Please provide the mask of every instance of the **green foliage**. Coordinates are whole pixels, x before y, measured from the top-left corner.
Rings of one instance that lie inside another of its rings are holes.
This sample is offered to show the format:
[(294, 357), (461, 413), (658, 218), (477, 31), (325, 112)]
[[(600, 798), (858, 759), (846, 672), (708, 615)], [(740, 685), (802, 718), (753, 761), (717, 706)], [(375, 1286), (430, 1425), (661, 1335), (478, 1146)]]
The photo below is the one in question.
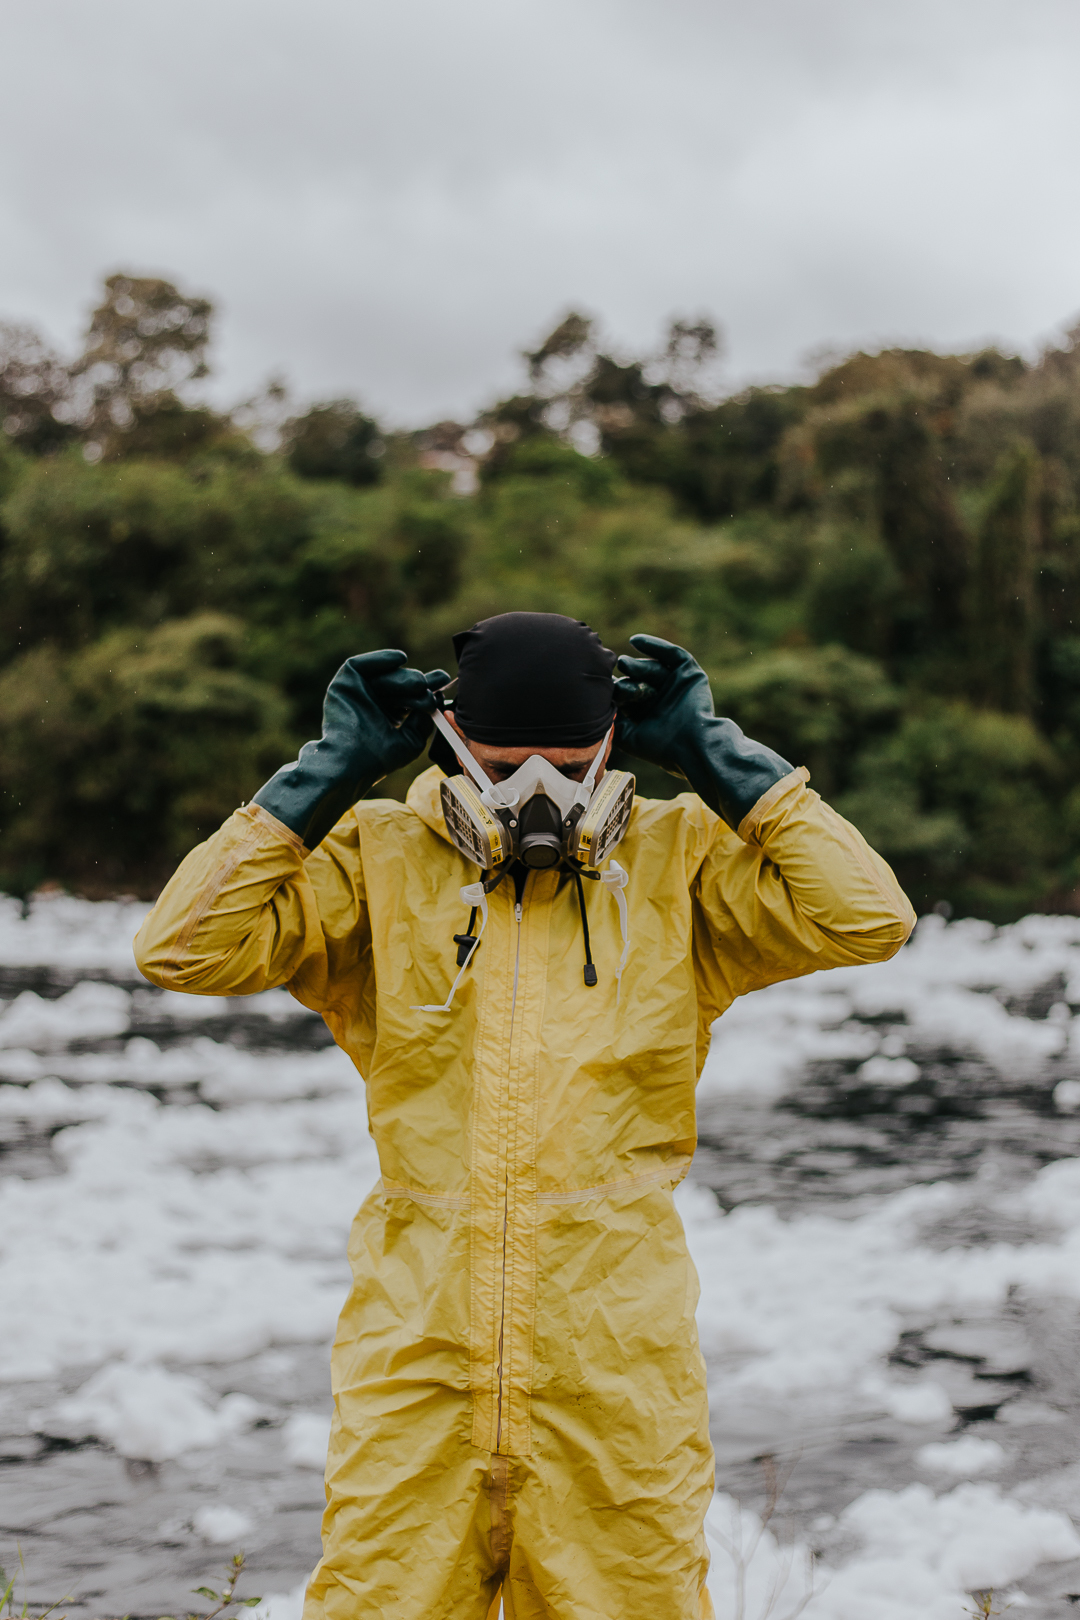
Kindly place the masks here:
[(970, 617), (973, 665), (979, 672), (987, 700), (1001, 710), (1029, 713), (1033, 702), (1035, 501), (1038, 470), (1036, 457), (1027, 445), (1020, 445), (1008, 456), (989, 491), (985, 513), (979, 530), (972, 584), (973, 603)]
[(287, 707), (276, 690), (237, 667), (244, 631), (239, 621), (206, 613), (167, 621), (153, 630), (117, 629), (71, 653), (46, 642), (19, 655), (0, 674), (0, 803), (3, 807), (2, 880), (8, 891), (21, 892), (48, 875), (100, 892), (152, 886), (187, 849), (214, 829), (290, 751)]
[(16, 446), (12, 439), (5, 434), (0, 433), (0, 502), (4, 501), (16, 488), (28, 471), (29, 464), (24, 455)]
[(923, 908), (946, 897), (957, 910), (1002, 921), (1031, 909), (1046, 897), (1048, 875), (1065, 853), (1066, 837), (1054, 804), (1061, 771), (1050, 745), (1026, 719), (939, 700), (924, 700), (918, 711), (906, 715), (895, 732), (864, 750), (857, 762), (853, 789), (835, 802), (891, 862), (917, 905)]
[(166, 393), (150, 401), (134, 401), (122, 432), (110, 434), (102, 446), (102, 455), (108, 460), (146, 457), (187, 463), (211, 453), (237, 460), (252, 460), (252, 447), (244, 436), (236, 431), (230, 420), (203, 406), (185, 406), (174, 394)]
[[(15, 1589), (19, 1576), (15, 1575), (9, 1577), (5, 1569), (0, 1566), (0, 1616), (5, 1620), (29, 1620), (33, 1608), (33, 1620), (45, 1620), (64, 1604), (72, 1601), (71, 1596), (66, 1596), (44, 1607), (24, 1597), (18, 1601), (15, 1596)], [(25, 1582), (26, 1570), (21, 1548), (17, 1546), (19, 1572)], [(66, 1616), (60, 1614), (54, 1620), (66, 1620)]]
[(301, 477), (319, 479), (337, 479), (360, 488), (378, 483), (381, 473), (380, 461), (385, 449), (377, 423), (363, 414), (351, 400), (341, 399), (312, 406), (304, 415), (287, 421), (283, 433), (283, 445), (290, 468)]
[(970, 1616), (975, 1620), (989, 1620), (993, 1617), (1003, 1616), (1013, 1605), (1009, 1602), (1002, 1609), (996, 1606), (994, 1589), (970, 1593), (974, 1600), (974, 1607), (965, 1606), (964, 1613)]
[(29, 327), (0, 321), (0, 422), (5, 440), (32, 454), (52, 453), (75, 437), (75, 426), (54, 413), (59, 406), (61, 414), (71, 391), (71, 375), (59, 356)]
[[(235, 1553), (225, 1571), (225, 1580), (220, 1592), (205, 1586), (192, 1589), (193, 1593), (209, 1600), (214, 1606), (203, 1615), (189, 1614), (185, 1620), (216, 1620), (230, 1610), (256, 1607), (263, 1601), (261, 1595), (242, 1598), (236, 1595), (238, 1583), (246, 1567), (246, 1555), (242, 1552)], [(177, 1620), (174, 1616), (163, 1616), (159, 1620)], [(236, 1620), (235, 1613), (229, 1620)]]
[(70, 369), (73, 396), (96, 456), (116, 456), (126, 448), (126, 436), (140, 414), (166, 406), (181, 407), (176, 391), (208, 374), (205, 356), (210, 337), (212, 304), (203, 297), (184, 296), (169, 280), (119, 273), (105, 279), (102, 300), (92, 314), (82, 356)]
[(866, 540), (877, 539), (887, 553), (891, 610), (880, 624), (885, 651), (895, 664), (916, 665), (951, 653), (964, 627), (964, 596), (969, 574), (969, 543), (942, 465), (932, 407), (920, 396), (869, 394), (812, 410), (787, 440), (785, 498), (792, 505), (818, 509), (842, 525), (857, 526)]
[(588, 457), (558, 438), (547, 435), (536, 435), (511, 444), (499, 463), (500, 477), (516, 480), (525, 479), (551, 479), (567, 485), (584, 501), (603, 504), (613, 496), (619, 482), (617, 470), (611, 461)]
[(823, 648), (780, 648), (750, 657), (713, 675), (714, 694), (722, 712), (736, 714), (745, 732), (775, 748), (783, 757), (808, 767), (817, 790), (830, 798), (849, 785), (855, 760), (898, 714), (902, 698), (877, 663), (835, 645)]
[(81, 645), (117, 623), (151, 624), (207, 606), (227, 608), (243, 603), (247, 608), (278, 580), (300, 541), (311, 532), (311, 508), (304, 491), (271, 466), (248, 472), (218, 461), (197, 472), (146, 459), (90, 466), (76, 453), (37, 462), (2, 508), (6, 542), (0, 562), (0, 647), (7, 651), (49, 639), (66, 646)]
[[(1080, 906), (1080, 330), (1032, 364), (994, 350), (959, 357), (898, 350), (848, 356), (806, 387), (754, 388), (720, 399), (713, 382), (720, 337), (707, 320), (673, 322), (656, 353), (635, 358), (606, 352), (593, 321), (572, 313), (528, 355), (524, 387), (468, 425), (442, 422), (419, 434), (387, 434), (349, 399), (320, 403), (286, 421), (277, 451), (260, 450), (232, 419), (189, 398), (189, 385), (205, 366), (212, 308), (159, 279), (125, 275), (107, 281), (81, 359), (67, 366), (26, 329), (0, 326), (0, 881), (21, 893), (48, 877), (94, 892), (153, 890), (174, 861), (318, 730), (324, 688), (347, 655), (397, 645), (423, 666), (452, 665), (451, 633), (508, 607), (567, 612), (590, 621), (618, 651), (641, 629), (690, 647), (710, 672), (719, 708), (798, 765), (893, 861), (916, 901), (1005, 919), (1033, 906)], [(677, 793), (680, 782), (641, 768), (643, 792)], [(418, 764), (378, 789), (403, 793)]]
[(814, 534), (812, 568), (808, 576), (806, 603), (806, 630), (813, 641), (821, 643), (837, 642), (859, 653), (880, 658), (889, 656), (906, 615), (905, 587), (893, 557), (874, 527), (850, 519), (843, 522), (823, 522)]
[(778, 492), (780, 478), (779, 449), (788, 430), (799, 420), (805, 407), (802, 389), (753, 388), (710, 409), (695, 410), (662, 437), (655, 462), (640, 468), (640, 474), (671, 489), (688, 510), (705, 521), (729, 517), (744, 511), (772, 504)]

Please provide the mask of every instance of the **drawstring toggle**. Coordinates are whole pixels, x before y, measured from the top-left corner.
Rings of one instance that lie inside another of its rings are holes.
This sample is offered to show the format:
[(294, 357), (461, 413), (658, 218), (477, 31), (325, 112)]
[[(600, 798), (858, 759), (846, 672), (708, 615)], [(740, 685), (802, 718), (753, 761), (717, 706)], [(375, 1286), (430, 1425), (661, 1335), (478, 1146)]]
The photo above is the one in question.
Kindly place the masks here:
[[(468, 935), (454, 935), (458, 948), (457, 962), (459, 970), (452, 984), (445, 1004), (414, 1005), (411, 1009), (434, 1013), (450, 1012), (457, 989), (478, 947), (488, 919), (488, 905), (485, 885), (482, 881), (463, 886), (459, 891), (462, 901), (472, 907)], [(477, 909), (481, 912), (481, 927), (478, 935), (471, 937)]]

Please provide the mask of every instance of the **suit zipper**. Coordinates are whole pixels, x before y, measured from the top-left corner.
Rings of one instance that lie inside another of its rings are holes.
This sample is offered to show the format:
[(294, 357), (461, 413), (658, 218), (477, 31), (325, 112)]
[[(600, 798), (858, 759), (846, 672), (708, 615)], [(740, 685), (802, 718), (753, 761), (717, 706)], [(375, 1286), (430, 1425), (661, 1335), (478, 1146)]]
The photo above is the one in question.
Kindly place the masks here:
[[(504, 1180), (503, 1236), (499, 1342), (498, 1357), (498, 1374), (496, 1452), (501, 1451), (502, 1425), (504, 1350), (509, 1194), (510, 1135), (508, 1118), (507, 1139), (507, 1155)], [(522, 902), (515, 902), (516, 942), (508, 1057), (508, 1066), (512, 1058), (512, 1051), (519, 976), (522, 914)]]

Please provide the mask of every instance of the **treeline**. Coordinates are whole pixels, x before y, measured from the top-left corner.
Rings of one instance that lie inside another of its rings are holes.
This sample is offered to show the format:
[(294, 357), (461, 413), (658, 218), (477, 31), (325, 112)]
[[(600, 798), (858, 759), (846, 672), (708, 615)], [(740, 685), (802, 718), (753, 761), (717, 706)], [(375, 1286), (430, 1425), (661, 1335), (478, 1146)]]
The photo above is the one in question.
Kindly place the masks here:
[[(106, 284), (80, 357), (65, 362), (25, 328), (0, 327), (0, 886), (21, 894), (50, 879), (93, 893), (152, 892), (173, 864), (318, 728), (322, 691), (343, 657), (364, 647), (402, 645), (419, 664), (452, 663), (449, 634), (482, 616), (517, 606), (584, 616), (618, 649), (640, 628), (690, 646), (709, 671), (720, 710), (812, 772), (813, 783), (889, 857), (917, 903), (1005, 920), (1033, 908), (1080, 910), (1080, 331), (1033, 363), (993, 350), (958, 357), (898, 350), (850, 356), (805, 387), (757, 387), (718, 401), (706, 387), (719, 341), (709, 322), (675, 322), (660, 353), (630, 360), (605, 352), (588, 320), (570, 315), (525, 362), (522, 391), (468, 423), (390, 434), (349, 399), (291, 414), (280, 386), (226, 415), (194, 401), (211, 339), (211, 306), (160, 280), (115, 275)], [(644, 792), (677, 792), (670, 778), (639, 770)]]

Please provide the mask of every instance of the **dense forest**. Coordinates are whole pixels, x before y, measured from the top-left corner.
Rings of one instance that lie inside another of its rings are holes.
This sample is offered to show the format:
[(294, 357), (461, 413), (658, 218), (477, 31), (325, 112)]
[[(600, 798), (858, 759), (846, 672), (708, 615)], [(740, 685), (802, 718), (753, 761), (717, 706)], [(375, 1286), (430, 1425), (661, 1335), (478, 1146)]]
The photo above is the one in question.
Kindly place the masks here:
[[(109, 277), (77, 360), (61, 359), (29, 328), (0, 325), (0, 887), (22, 895), (49, 880), (89, 894), (152, 893), (173, 864), (318, 728), (323, 690), (342, 658), (357, 650), (396, 644), (421, 665), (453, 665), (449, 634), (485, 615), (515, 607), (563, 611), (589, 620), (616, 649), (643, 629), (690, 647), (710, 673), (718, 709), (810, 771), (813, 783), (893, 862), (917, 905), (1006, 920), (1031, 909), (1080, 910), (1080, 327), (1034, 362), (993, 349), (961, 356), (902, 350), (848, 356), (805, 386), (754, 387), (722, 399), (707, 388), (719, 340), (709, 322), (673, 322), (661, 352), (635, 359), (606, 352), (589, 320), (570, 314), (523, 363), (521, 391), (466, 423), (443, 422), (416, 433), (387, 432), (350, 398), (292, 411), (279, 384), (229, 414), (197, 402), (212, 340), (212, 306), (157, 278)], [(670, 794), (679, 784), (643, 767), (641, 791)], [(375, 790), (404, 792), (409, 772)]]

